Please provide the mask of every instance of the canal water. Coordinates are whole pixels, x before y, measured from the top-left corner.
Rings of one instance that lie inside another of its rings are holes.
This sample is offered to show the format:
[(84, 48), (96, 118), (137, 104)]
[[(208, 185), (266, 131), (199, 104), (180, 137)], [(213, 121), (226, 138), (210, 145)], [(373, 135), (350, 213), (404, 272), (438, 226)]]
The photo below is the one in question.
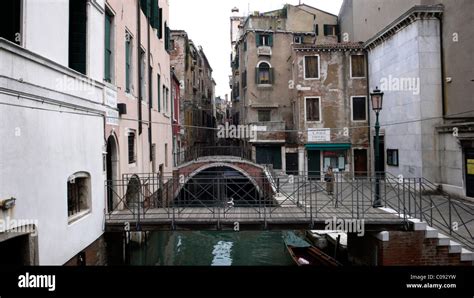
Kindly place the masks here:
[[(161, 231), (148, 234), (146, 243), (139, 245), (132, 243), (128, 251), (128, 256), (125, 262), (121, 250), (115, 250), (115, 253), (109, 253), (108, 265), (114, 265), (173, 266), (290, 266), (294, 264), (284, 244), (284, 239), (288, 236), (286, 232), (264, 231), (226, 232), (206, 231), (179, 232), (175, 231)], [(107, 240), (107, 247), (123, 247), (123, 243), (120, 237), (114, 237)]]

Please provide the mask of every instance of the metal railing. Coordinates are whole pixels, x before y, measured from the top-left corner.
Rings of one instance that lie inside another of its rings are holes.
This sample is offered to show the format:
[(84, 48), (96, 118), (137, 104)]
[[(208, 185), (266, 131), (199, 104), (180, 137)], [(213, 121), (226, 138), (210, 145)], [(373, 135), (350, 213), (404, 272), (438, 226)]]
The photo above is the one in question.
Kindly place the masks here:
[(221, 146), (203, 147), (197, 146), (199, 147), (193, 147), (183, 151), (175, 152), (174, 157), (175, 165), (178, 166), (183, 164), (197, 159), (202, 157), (223, 156), (235, 157), (244, 159), (251, 160), (251, 150), (238, 146)]
[[(232, 175), (227, 172), (214, 172), (208, 177), (195, 177), (190, 179), (171, 175), (147, 174), (123, 175), (121, 180), (105, 182), (106, 190), (110, 195), (107, 220), (127, 220), (139, 223), (144, 221), (163, 220), (180, 221), (199, 221), (218, 222), (222, 221), (289, 222), (307, 222), (309, 226), (316, 221), (335, 217), (343, 219), (363, 219), (381, 222), (392, 222), (397, 219), (405, 223), (410, 219), (418, 219), (437, 229), (468, 247), (473, 248), (474, 207), (468, 203), (453, 198), (426, 179), (420, 178), (400, 178), (387, 174), (380, 181), (380, 193), (384, 207), (392, 208), (392, 213), (373, 208), (376, 177), (343, 172), (335, 173), (332, 186), (322, 180), (322, 175), (309, 176), (305, 175), (275, 175), (272, 171), (268, 171), (260, 177), (248, 177)], [(328, 187), (332, 187), (332, 192), (328, 192)]]

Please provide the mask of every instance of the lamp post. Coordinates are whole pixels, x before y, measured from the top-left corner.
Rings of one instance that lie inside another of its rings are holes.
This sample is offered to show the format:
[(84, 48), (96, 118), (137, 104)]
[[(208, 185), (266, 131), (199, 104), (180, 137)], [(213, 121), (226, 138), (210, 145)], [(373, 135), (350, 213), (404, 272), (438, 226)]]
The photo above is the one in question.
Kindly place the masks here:
[(380, 195), (380, 170), (379, 166), (380, 162), (380, 149), (379, 151), (380, 138), (379, 134), (380, 130), (379, 118), (379, 114), (382, 109), (383, 101), (383, 97), (384, 93), (377, 88), (370, 94), (371, 98), (372, 108), (376, 114), (375, 133), (375, 192), (375, 196), (373, 206), (375, 208), (383, 207), (382, 202)]

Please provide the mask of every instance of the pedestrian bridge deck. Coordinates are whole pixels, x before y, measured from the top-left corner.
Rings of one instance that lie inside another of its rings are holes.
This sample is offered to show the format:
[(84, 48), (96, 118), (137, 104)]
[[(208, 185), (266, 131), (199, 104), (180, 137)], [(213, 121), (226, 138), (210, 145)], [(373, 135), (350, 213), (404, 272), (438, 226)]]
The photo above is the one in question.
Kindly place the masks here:
[[(233, 229), (238, 225), (239, 230), (266, 229), (288, 229), (292, 228), (311, 229), (325, 228), (328, 220), (333, 221), (335, 216), (338, 220), (344, 220), (346, 225), (351, 221), (355, 220), (352, 210), (342, 207), (337, 208), (329, 206), (309, 210), (310, 208), (285, 206), (287, 207), (237, 207), (229, 208), (197, 207), (175, 208), (160, 208), (150, 209), (139, 215), (128, 210), (114, 211), (107, 216), (106, 225), (108, 231), (123, 231), (127, 222), (131, 229), (149, 230), (184, 229), (208, 229), (212, 230), (223, 229)], [(386, 212), (380, 209), (372, 208), (365, 213), (364, 222), (365, 230), (394, 229), (401, 229), (406, 227), (406, 222), (398, 216)]]

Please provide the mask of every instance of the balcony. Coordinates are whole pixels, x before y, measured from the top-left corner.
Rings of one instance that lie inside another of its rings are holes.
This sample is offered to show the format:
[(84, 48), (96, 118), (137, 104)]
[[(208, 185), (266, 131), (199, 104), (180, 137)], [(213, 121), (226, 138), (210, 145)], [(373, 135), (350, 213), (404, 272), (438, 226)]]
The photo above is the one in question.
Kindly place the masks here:
[(257, 55), (260, 56), (267, 56), (271, 57), (272, 55), (272, 48), (269, 46), (259, 46), (257, 49)]
[(267, 122), (255, 122), (250, 124), (256, 132), (256, 137), (250, 140), (250, 142), (260, 143), (264, 142), (277, 143), (282, 143), (286, 142), (286, 123), (283, 121), (271, 121)]

